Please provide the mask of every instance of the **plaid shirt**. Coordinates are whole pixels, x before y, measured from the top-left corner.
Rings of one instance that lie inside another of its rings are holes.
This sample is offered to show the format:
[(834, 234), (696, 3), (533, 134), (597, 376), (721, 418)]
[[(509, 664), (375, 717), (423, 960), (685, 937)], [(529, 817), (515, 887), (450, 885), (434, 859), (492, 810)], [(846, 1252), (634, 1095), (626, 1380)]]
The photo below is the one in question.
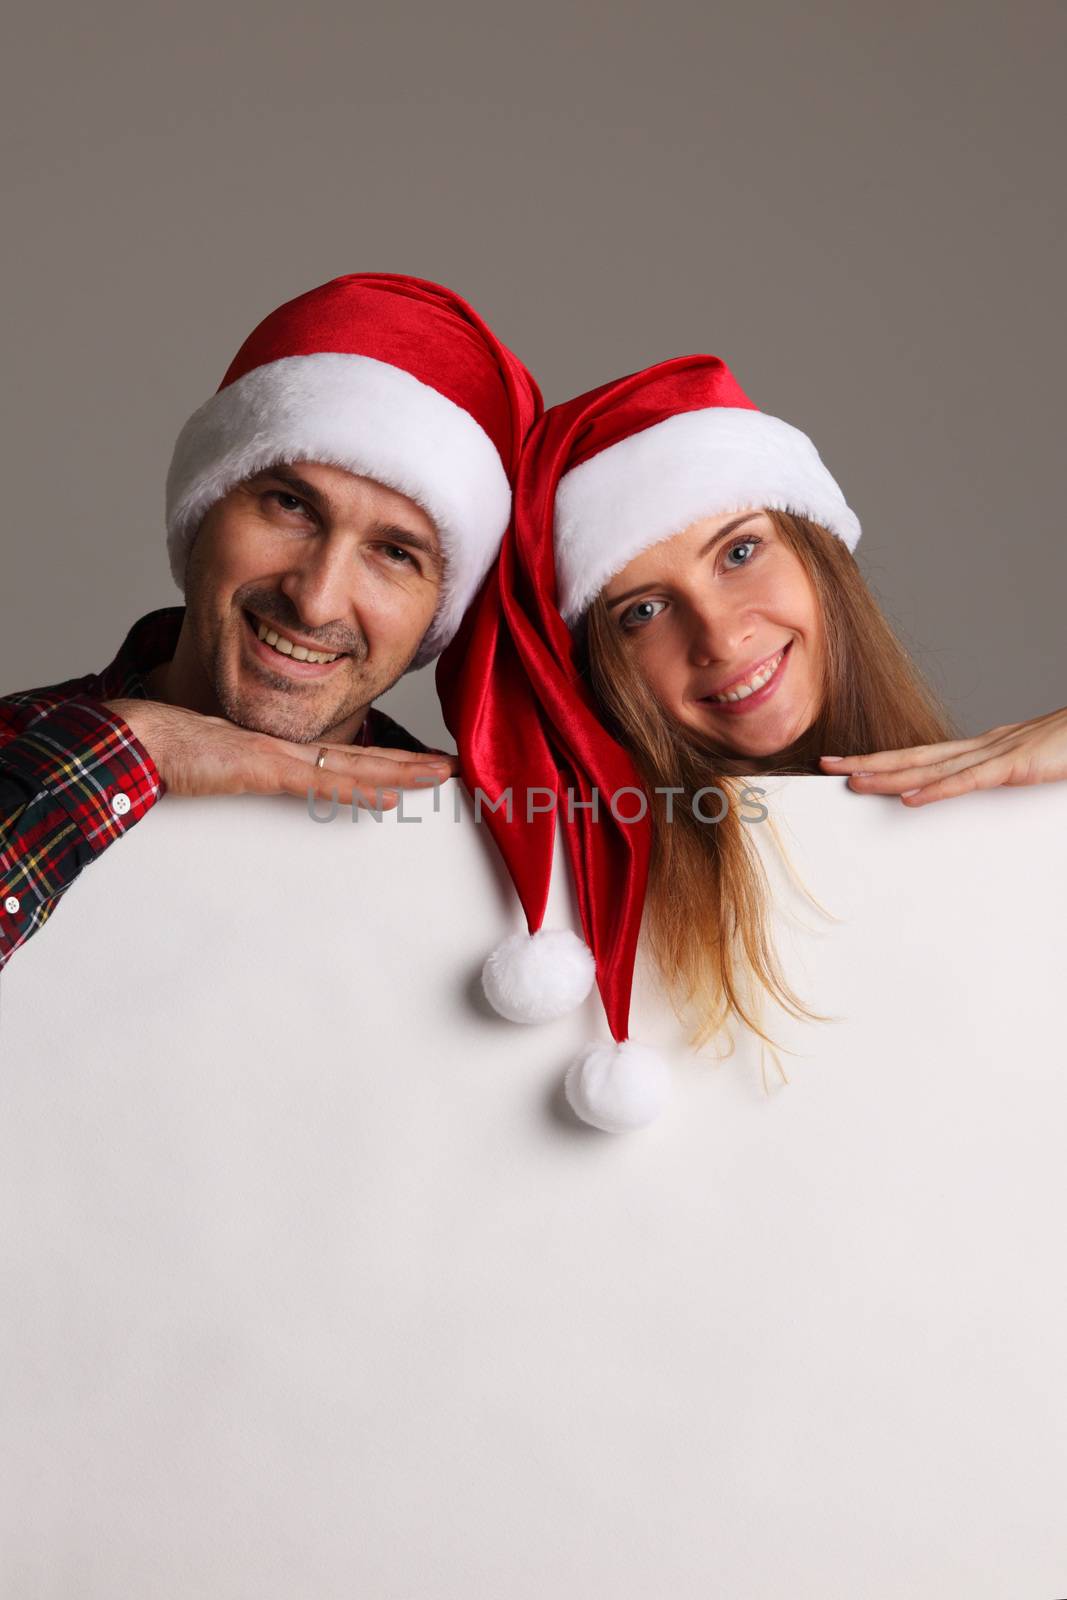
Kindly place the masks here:
[[(155, 610), (134, 623), (114, 660), (102, 672), (0, 699), (0, 967), (44, 922), (81, 870), (136, 824), (166, 791), (151, 756), (122, 719), (111, 714), (101, 702), (121, 698), (149, 698), (144, 680), (153, 667), (173, 658), (184, 615), (184, 606)], [(384, 713), (372, 708), (355, 743), (422, 752), (425, 747)]]

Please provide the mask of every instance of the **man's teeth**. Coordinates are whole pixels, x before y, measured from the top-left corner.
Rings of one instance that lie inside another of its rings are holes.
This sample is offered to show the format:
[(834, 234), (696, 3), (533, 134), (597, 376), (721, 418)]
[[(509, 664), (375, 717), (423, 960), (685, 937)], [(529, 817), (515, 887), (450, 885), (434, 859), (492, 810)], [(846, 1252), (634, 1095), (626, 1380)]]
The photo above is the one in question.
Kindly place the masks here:
[(327, 663), (336, 660), (340, 653), (331, 654), (320, 652), (310, 651), (301, 645), (294, 645), (292, 641), (280, 635), (261, 621), (257, 629), (257, 638), (284, 655), (292, 656), (293, 659), (315, 663)]
[(734, 687), (729, 691), (722, 694), (708, 696), (716, 702), (736, 701), (746, 698), (763, 686), (770, 680), (780, 663), (785, 652), (783, 650), (756, 675), (752, 679)]

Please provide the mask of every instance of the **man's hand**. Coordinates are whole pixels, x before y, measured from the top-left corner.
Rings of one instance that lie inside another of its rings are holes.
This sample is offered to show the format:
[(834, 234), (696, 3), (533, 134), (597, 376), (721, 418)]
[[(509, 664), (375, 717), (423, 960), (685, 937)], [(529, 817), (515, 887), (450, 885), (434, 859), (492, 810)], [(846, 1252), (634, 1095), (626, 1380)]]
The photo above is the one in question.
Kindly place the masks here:
[[(393, 808), (399, 801), (399, 789), (427, 787), (444, 781), (457, 771), (457, 758), (439, 752), (419, 753), (317, 741), (310, 744), (292, 742), (242, 728), (224, 719), (157, 702), (130, 698), (102, 702), (108, 710), (126, 722), (152, 758), (169, 793), (193, 796), (249, 793), (306, 796), (310, 789), (315, 798), (330, 800), (335, 794), (339, 804)], [(327, 753), (325, 765), (319, 769), (315, 764), (324, 742)]]
[(915, 807), (977, 790), (1005, 786), (1022, 786), (1067, 779), (1067, 708), (1025, 722), (999, 726), (978, 737), (864, 756), (820, 759), (825, 775), (848, 775), (850, 787), (858, 792), (900, 796), (904, 804)]

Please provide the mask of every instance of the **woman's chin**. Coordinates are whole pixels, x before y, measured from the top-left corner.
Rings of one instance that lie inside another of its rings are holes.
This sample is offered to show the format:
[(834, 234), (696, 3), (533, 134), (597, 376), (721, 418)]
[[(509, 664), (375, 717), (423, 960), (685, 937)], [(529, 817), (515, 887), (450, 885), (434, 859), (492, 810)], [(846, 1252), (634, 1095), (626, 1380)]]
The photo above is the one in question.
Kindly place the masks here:
[(773, 756), (792, 745), (810, 725), (810, 719), (801, 716), (785, 714), (769, 705), (764, 712), (755, 710), (749, 715), (731, 715), (718, 712), (701, 701), (697, 721), (688, 721), (725, 752), (738, 757), (760, 758)]

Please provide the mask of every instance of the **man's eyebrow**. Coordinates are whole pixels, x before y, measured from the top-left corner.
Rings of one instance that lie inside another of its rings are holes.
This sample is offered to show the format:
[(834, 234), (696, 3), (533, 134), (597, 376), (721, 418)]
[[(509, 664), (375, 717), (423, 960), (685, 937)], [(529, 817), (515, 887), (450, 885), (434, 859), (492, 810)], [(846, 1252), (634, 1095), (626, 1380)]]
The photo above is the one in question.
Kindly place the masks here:
[(264, 478), (274, 478), (283, 482), (317, 506), (329, 503), (328, 498), (316, 487), (283, 465), (274, 465), (265, 468), (255, 475), (252, 482)]
[(425, 556), (427, 560), (439, 568), (442, 563), (441, 555), (435, 542), (426, 537), (400, 525), (384, 523), (377, 523), (374, 532), (380, 537), (386, 538), (393, 542), (416, 550)]
[[(709, 554), (714, 547), (752, 517), (760, 515), (760, 511), (755, 509), (738, 516), (711, 536), (699, 552), (699, 560)], [(646, 582), (606, 602), (610, 609), (651, 587), (656, 587), (655, 582)]]
[[(415, 549), (438, 567), (442, 566), (442, 558), (434, 541), (401, 525), (378, 522), (374, 527), (375, 536), (387, 538), (398, 544)], [(264, 468), (255, 478), (271, 477), (286, 483), (289, 487), (309, 500), (318, 507), (324, 506), (331, 507), (329, 497), (306, 480), (283, 465)]]

